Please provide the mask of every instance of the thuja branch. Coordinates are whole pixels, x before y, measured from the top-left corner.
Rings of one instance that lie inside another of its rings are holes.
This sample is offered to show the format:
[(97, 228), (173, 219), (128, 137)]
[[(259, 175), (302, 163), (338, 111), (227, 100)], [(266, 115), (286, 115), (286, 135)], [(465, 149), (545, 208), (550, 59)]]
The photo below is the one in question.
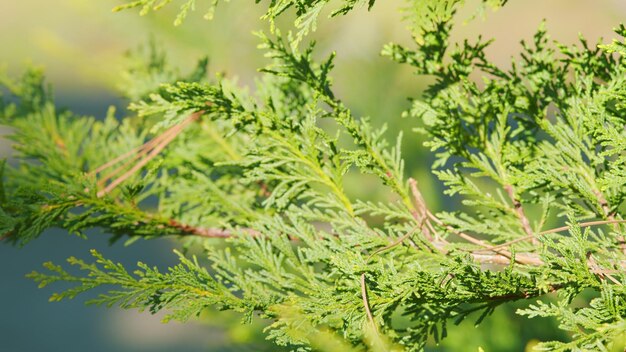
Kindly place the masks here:
[[(446, 224), (434, 215), (428, 208), (417, 186), (417, 181), (411, 178), (409, 182), (418, 211), (418, 215), (417, 219), (421, 221), (420, 229), (424, 235), (435, 247), (446, 253), (445, 247), (450, 243), (440, 238), (436, 231), (431, 225), (429, 230), (423, 226), (431, 221), (467, 241), (483, 248), (470, 251), (472, 258), (477, 262), (484, 263), (508, 265), (513, 257), (512, 253), (507, 248), (514, 244), (531, 239), (536, 237), (536, 235), (523, 236), (511, 241), (497, 245), (491, 245), (470, 235), (457, 230)], [(516, 253), (515, 257), (515, 261), (521, 264), (537, 266), (545, 265), (537, 253)], [(611, 224), (626, 223), (626, 220), (600, 220), (575, 224), (580, 228)], [(572, 226), (565, 226), (543, 231), (537, 235), (543, 235), (570, 230)], [(402, 243), (414, 231), (411, 231), (394, 243), (375, 252), (371, 255)], [(600, 273), (607, 269), (598, 268), (594, 265), (593, 272)], [(437, 239), (432, 238), (429, 231), (433, 231)], [(485, 252), (494, 252), (495, 254), (483, 253)]]
[(315, 98), (326, 104), (332, 111), (329, 115), (351, 136), (358, 147), (363, 149), (365, 153), (359, 163), (367, 165), (364, 169), (368, 169), (379, 177), (383, 183), (390, 186), (394, 192), (400, 196), (404, 205), (411, 211), (415, 211), (406, 186), (402, 180), (402, 161), (392, 167), (389, 158), (384, 155), (383, 143), (377, 142), (374, 131), (369, 131), (366, 120), (358, 120), (346, 106), (335, 95), (331, 88), (331, 82), (328, 75), (333, 66), (334, 54), (330, 55), (325, 62), (318, 64), (311, 59), (311, 55), (314, 45), (310, 46), (308, 50), (302, 53), (292, 47), (287, 47), (280, 38), (273, 40), (262, 34), (258, 34), (263, 41), (262, 48), (269, 50), (266, 56), (276, 59), (274, 63), (262, 70), (278, 76), (284, 76), (305, 84), (316, 93)]
[(340, 102), (330, 96), (326, 95), (326, 101), (335, 111), (338, 116), (337, 121), (343, 125), (346, 129), (365, 150), (372, 158), (376, 166), (381, 172), (379, 175), (385, 183), (390, 184), (391, 188), (401, 197), (403, 204), (414, 213), (415, 209), (411, 201), (405, 185), (402, 184), (400, 179), (401, 175), (397, 175), (387, 163), (374, 146), (370, 138), (364, 133), (359, 125), (355, 120), (350, 111), (343, 106)]
[[(408, 12), (416, 47), (410, 50), (394, 44), (385, 47), (384, 54), (436, 79), (406, 114), (425, 131), (426, 144), (435, 155), (434, 172), (443, 183), (445, 193), (462, 202), (455, 212), (431, 212), (415, 180), (405, 182), (400, 137), (392, 148), (384, 138), (385, 130), (356, 115), (333, 93), (331, 76), (334, 54), (320, 63), (314, 61), (315, 46), (297, 47), (328, 1), (271, 3), (267, 17), (273, 20), (291, 6), (296, 12), (298, 33), (284, 44), (278, 30), (272, 40), (261, 34), (262, 46), (271, 62), (250, 92), (221, 75), (215, 83), (207, 80), (205, 66), (184, 77), (166, 68), (159, 55), (150, 54), (142, 68), (133, 68), (128, 86), (136, 115), (121, 123), (111, 114), (103, 121), (57, 112), (39, 74), (29, 72), (20, 84), (0, 77), (4, 89), (16, 96), (0, 101), (0, 121), (11, 128), (17, 156), (14, 164), (0, 169), (0, 239), (22, 244), (54, 226), (78, 233), (97, 227), (112, 235), (151, 238), (167, 236), (223, 239), (203, 242), (206, 265), (185, 257), (165, 273), (142, 264), (135, 274), (94, 252), (94, 265), (71, 257), (70, 264), (85, 271), (78, 277), (48, 262), (49, 274), (30, 274), (41, 286), (64, 280), (78, 285), (52, 298), (69, 298), (103, 284), (117, 286), (94, 302), (131, 308), (173, 311), (173, 318), (186, 320), (211, 305), (273, 320), (266, 331), (274, 342), (295, 349), (317, 348), (312, 337), (336, 336), (343, 345), (367, 351), (370, 326), (378, 339), (411, 351), (423, 349), (429, 338), (443, 339), (451, 320), (458, 322), (477, 312), (479, 322), (505, 301), (526, 300), (556, 291), (552, 302), (529, 304), (519, 314), (556, 318), (574, 340), (565, 344), (554, 340), (541, 347), (551, 351), (588, 350), (611, 345), (615, 336), (623, 336), (623, 318), (626, 314), (626, 258), (615, 243), (623, 244), (621, 200), (626, 199), (625, 131), (626, 66), (620, 41), (606, 47), (551, 45), (543, 27), (521, 49), (518, 61), (504, 69), (489, 61), (485, 51), (490, 42), (479, 39), (452, 44), (449, 36), (460, 1), (413, 1)], [(379, 189), (366, 200), (354, 199), (343, 187), (348, 180)], [(343, 1), (337, 14), (346, 13), (365, 1)], [(146, 142), (149, 127), (172, 126)], [(165, 4), (149, 0), (130, 3), (148, 9)], [(569, 225), (541, 231), (545, 223), (565, 223)], [(196, 2), (184, 1), (183, 16)], [(158, 209), (150, 213), (147, 206), (157, 200)], [(405, 148), (416, 161), (417, 150)], [(616, 32), (626, 36), (623, 25)]]

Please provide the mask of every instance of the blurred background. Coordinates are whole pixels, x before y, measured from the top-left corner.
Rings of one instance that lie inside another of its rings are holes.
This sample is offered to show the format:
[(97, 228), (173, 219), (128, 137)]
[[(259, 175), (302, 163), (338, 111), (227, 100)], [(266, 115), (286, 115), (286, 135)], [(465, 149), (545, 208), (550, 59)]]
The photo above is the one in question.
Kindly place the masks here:
[[(110, 9), (120, 3), (113, 0), (0, 1), (0, 64), (16, 76), (29, 64), (43, 66), (53, 87), (58, 104), (80, 114), (102, 117), (109, 106), (114, 105), (123, 111), (126, 104), (117, 93), (125, 52), (146, 43), (151, 36), (166, 51), (171, 63), (185, 72), (190, 70), (198, 58), (209, 55), (211, 71), (239, 78), (240, 84), (251, 86), (257, 69), (266, 63), (251, 31), (268, 28), (259, 18), (266, 5), (219, 4), (214, 21), (204, 21), (200, 13), (194, 13), (179, 27), (173, 27), (176, 7), (141, 17), (134, 11), (113, 14)], [(195, 322), (160, 324), (160, 317), (134, 311), (83, 306), (83, 300), (47, 303), (51, 290), (40, 290), (23, 276), (48, 260), (59, 262), (70, 256), (87, 257), (89, 248), (97, 248), (106, 256), (131, 266), (138, 260), (164, 268), (175, 263), (174, 244), (165, 240), (140, 242), (126, 248), (121, 243), (109, 246), (106, 234), (94, 233), (85, 241), (60, 231), (51, 231), (22, 249), (0, 245), (0, 352), (44, 351), (274, 351), (278, 349), (263, 341), (262, 322), (241, 326), (236, 315), (223, 312), (209, 312)], [(455, 207), (442, 198), (441, 187), (431, 178), (429, 153), (421, 146), (421, 136), (410, 132), (417, 122), (400, 118), (402, 111), (409, 107), (408, 97), (418, 97), (428, 81), (412, 75), (409, 67), (395, 64), (379, 55), (382, 45), (391, 41), (409, 44), (411, 39), (398, 11), (404, 4), (402, 0), (379, 0), (370, 13), (361, 8), (342, 18), (322, 20), (314, 37), (318, 42), (319, 54), (338, 52), (333, 76), (338, 94), (356, 114), (370, 116), (376, 126), (388, 123), (390, 139), (404, 129), (403, 149), (407, 164), (407, 174), (418, 179), (433, 210)], [(591, 42), (613, 37), (612, 29), (626, 18), (626, 0), (511, 0), (509, 5), (480, 19), (465, 23), (474, 13), (477, 1), (469, 1), (460, 15), (454, 38), (474, 38), (479, 34), (497, 39), (489, 50), (490, 59), (505, 67), (518, 50), (520, 40), (529, 39), (544, 18), (551, 37), (567, 44), (576, 42), (580, 32)], [(448, 339), (440, 346), (431, 345), (431, 350), (476, 351), (480, 345), (487, 351), (523, 351), (537, 340), (566, 337), (555, 334), (555, 322), (513, 318), (516, 304), (499, 309), (479, 330), (470, 321), (450, 330)], [(361, 198), (378, 197), (371, 187), (360, 182), (347, 191)], [(0, 158), (10, 154), (10, 146), (0, 138)]]

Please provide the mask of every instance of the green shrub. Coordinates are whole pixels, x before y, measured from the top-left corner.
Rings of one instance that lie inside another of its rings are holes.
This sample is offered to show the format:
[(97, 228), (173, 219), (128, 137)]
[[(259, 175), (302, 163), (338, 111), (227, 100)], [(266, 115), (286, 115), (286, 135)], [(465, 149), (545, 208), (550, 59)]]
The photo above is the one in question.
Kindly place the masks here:
[[(167, 319), (188, 320), (210, 307), (240, 312), (248, 322), (258, 316), (272, 321), (265, 332), (274, 343), (295, 350), (361, 351), (422, 350), (430, 339), (445, 339), (448, 325), (470, 319), (478, 324), (504, 303), (519, 301), (517, 313), (529, 317), (553, 317), (572, 339), (544, 342), (536, 346), (543, 350), (623, 350), (626, 337), (624, 202), (626, 195), (626, 45), (621, 41), (593, 47), (581, 39), (580, 45), (568, 46), (550, 41), (542, 26), (508, 69), (498, 67), (484, 55), (490, 42), (480, 38), (451, 44), (449, 35), (459, 0), (411, 0), (404, 10), (415, 42), (413, 49), (392, 43), (383, 47), (383, 55), (412, 68), (417, 75), (433, 77), (433, 82), (407, 113), (435, 156), (433, 170), (460, 211), (432, 213), (415, 181), (405, 175), (400, 136), (394, 141), (386, 141), (384, 128), (354, 114), (333, 91), (331, 76), (335, 54), (316, 61), (314, 44), (305, 44), (328, 0), (270, 1), (264, 18), (272, 23), (272, 33), (257, 34), (270, 64), (262, 69), (252, 94), (225, 77), (208, 80), (205, 59), (186, 77), (169, 68), (155, 49), (146, 55), (145, 64), (126, 71), (125, 90), (131, 112), (122, 119), (112, 110), (105, 119), (86, 118), (56, 108), (41, 71), (29, 69), (19, 81), (3, 77), (2, 124), (10, 127), (15, 157), (1, 166), (0, 231), (5, 242), (22, 246), (53, 226), (80, 235), (95, 227), (111, 234), (112, 241), (176, 237), (180, 239), (180, 264), (163, 271), (141, 263), (131, 270), (92, 251), (94, 261), (67, 259), (80, 273), (52, 263), (43, 264), (48, 271), (28, 275), (42, 287), (61, 281), (75, 284), (50, 298), (59, 301), (105, 285), (108, 290), (88, 303), (169, 312)], [(374, 179), (388, 191), (388, 198), (378, 201), (357, 200), (344, 190), (347, 176), (354, 183)], [(373, 0), (343, 0), (330, 16), (346, 15), (357, 6), (377, 10)], [(116, 9), (139, 8), (144, 14), (171, 1), (137, 0)], [(274, 20), (285, 13), (297, 16), (283, 36)], [(179, 24), (196, 5), (196, 0), (184, 0), (175, 23)], [(213, 16), (216, 0), (207, 3), (206, 17)], [(481, 6), (498, 7), (507, 2), (490, 0)], [(200, 259), (185, 252), (202, 248)], [(626, 37), (625, 26), (615, 31)]]

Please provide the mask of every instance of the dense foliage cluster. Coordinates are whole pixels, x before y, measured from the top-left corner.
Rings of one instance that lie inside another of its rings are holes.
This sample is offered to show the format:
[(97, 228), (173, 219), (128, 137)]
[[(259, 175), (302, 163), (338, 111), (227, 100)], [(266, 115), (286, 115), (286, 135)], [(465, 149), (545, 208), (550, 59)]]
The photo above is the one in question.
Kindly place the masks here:
[[(164, 271), (142, 264), (133, 272), (93, 251), (93, 263), (70, 257), (67, 263), (82, 270), (82, 276), (53, 263), (44, 264), (48, 271), (29, 275), (43, 287), (59, 281), (75, 283), (72, 288), (52, 296), (53, 301), (72, 297), (100, 286), (113, 287), (91, 303), (169, 312), (168, 319), (187, 320), (210, 306), (237, 311), (249, 320), (258, 315), (273, 321), (266, 333), (275, 343), (296, 350), (421, 350), (429, 338), (445, 338), (448, 324), (470, 319), (481, 321), (503, 303), (520, 300), (529, 303), (517, 313), (529, 317), (555, 317), (572, 341), (549, 341), (538, 345), (542, 350), (623, 350), (626, 339), (626, 246), (622, 222), (626, 192), (626, 52), (623, 41), (593, 47), (583, 40), (578, 46), (567, 46), (551, 41), (541, 27), (531, 43), (523, 43), (520, 57), (506, 70), (490, 62), (484, 53), (490, 41), (448, 41), (458, 1), (410, 1), (405, 10), (415, 42), (413, 49), (389, 43), (382, 54), (413, 68), (417, 75), (434, 76), (434, 82), (406, 113), (428, 137), (427, 145), (437, 157), (432, 169), (453, 199), (464, 204), (461, 211), (432, 213), (425, 203), (416, 180), (406, 178), (401, 153), (401, 134), (394, 143), (384, 139), (384, 129), (353, 113), (334, 92), (331, 77), (334, 55), (315, 61), (315, 47), (301, 45), (329, 0), (303, 1), (270, 1), (265, 18), (273, 22), (277, 16), (294, 10), (296, 33), (282, 36), (276, 27), (271, 34), (257, 34), (269, 61), (251, 94), (224, 77), (208, 80), (205, 59), (187, 76), (168, 67), (158, 49), (142, 53), (146, 63), (125, 71), (125, 91), (132, 114), (118, 119), (113, 111), (102, 121), (57, 109), (40, 71), (30, 70), (20, 80), (0, 79), (6, 94), (0, 105), (1, 123), (12, 128), (15, 157), (2, 165), (0, 196), (0, 233), (5, 241), (22, 246), (53, 226), (81, 235), (90, 228), (101, 228), (116, 240), (180, 236), (182, 248), (203, 247), (202, 260), (179, 253), (180, 264)], [(391, 201), (367, 202), (355, 199), (343, 190), (347, 174), (374, 177), (388, 189)], [(342, 15), (359, 6), (374, 7), (374, 1), (344, 0), (331, 16)], [(117, 9), (140, 7), (144, 13), (171, 1), (138, 0)], [(196, 5), (193, 0), (183, 2), (177, 23)], [(571, 303), (582, 295), (589, 300), (583, 307)], [(484, 1), (484, 6), (502, 6), (504, 1)], [(217, 0), (206, 2), (212, 15)], [(615, 31), (626, 37), (623, 25)], [(553, 300), (537, 300), (549, 293)]]

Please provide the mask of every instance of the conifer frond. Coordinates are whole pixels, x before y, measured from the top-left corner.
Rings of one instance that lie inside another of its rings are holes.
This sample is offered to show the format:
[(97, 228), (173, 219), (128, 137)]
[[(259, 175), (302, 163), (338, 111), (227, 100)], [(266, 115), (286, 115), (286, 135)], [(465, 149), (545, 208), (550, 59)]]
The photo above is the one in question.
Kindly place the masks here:
[[(331, 0), (308, 0), (304, 1), (288, 0), (282, 0), (278, 1), (270, 1), (266, 11), (262, 18), (270, 23), (272, 30), (276, 27), (276, 19), (280, 16), (287, 12), (295, 12), (296, 17), (293, 23), (296, 33), (291, 39), (291, 44), (296, 46), (311, 32), (316, 31), (318, 18), (322, 12), (329, 4)], [(197, 6), (203, 7), (205, 12), (203, 17), (208, 20), (212, 19), (220, 0), (205, 0), (201, 1), (192, 0), (175, 1), (180, 4), (179, 10), (173, 25), (181, 25), (189, 13), (195, 10)], [(156, 11), (171, 3), (173, 0), (137, 0), (124, 3), (124, 4), (114, 7), (113, 12), (136, 8), (140, 8), (140, 15), (145, 15), (152, 11)], [(369, 10), (374, 6), (375, 0), (342, 0), (339, 7), (334, 6), (327, 17), (333, 17), (345, 15), (356, 8), (364, 7)], [(260, 0), (255, 0), (258, 4)]]
[[(43, 287), (65, 281), (75, 285), (52, 296), (52, 300), (70, 299), (100, 286), (110, 289), (90, 303), (169, 312), (168, 319), (188, 320), (211, 306), (238, 311), (249, 321), (256, 315), (274, 320), (266, 332), (275, 343), (297, 350), (332, 349), (420, 351), (430, 338), (445, 339), (448, 326), (471, 318), (478, 324), (506, 302), (535, 300), (551, 293), (553, 297), (517, 311), (528, 317), (555, 317), (572, 340), (545, 342), (539, 348), (552, 351), (610, 349), (624, 343), (626, 309), (625, 179), (626, 56), (621, 42), (591, 48), (583, 38), (580, 45), (568, 46), (550, 40), (542, 24), (530, 42), (524, 42), (511, 68), (500, 68), (484, 55), (490, 41), (481, 39), (451, 44), (449, 36), (456, 10), (462, 1), (410, 1), (408, 14), (416, 40), (414, 49), (395, 44), (386, 45), (382, 54), (436, 80), (404, 115), (415, 120), (435, 157), (433, 172), (444, 186), (444, 193), (460, 203), (454, 211), (432, 212), (415, 180), (405, 174), (400, 134), (394, 143), (386, 140), (385, 128), (354, 114), (333, 89), (331, 75), (335, 53), (317, 62), (313, 43), (301, 50), (297, 44), (312, 29), (327, 1), (271, 1), (265, 18), (272, 22), (289, 8), (297, 12), (297, 35), (258, 34), (268, 62), (251, 93), (225, 78), (207, 79), (205, 59), (187, 77), (170, 68), (156, 47), (148, 50), (146, 65), (134, 64), (125, 74), (131, 115), (118, 120), (113, 109), (104, 120), (78, 116), (57, 108), (39, 70), (30, 70), (18, 81), (1, 76), (0, 123), (11, 128), (15, 152), (10, 160), (0, 163), (0, 239), (22, 245), (55, 226), (83, 236), (87, 229), (100, 228), (114, 240), (174, 236), (202, 246), (201, 261), (178, 253), (180, 263), (164, 271), (142, 264), (133, 272), (93, 251), (93, 263), (71, 257), (68, 264), (81, 270), (75, 274), (61, 266), (46, 262), (47, 272), (28, 275)], [(386, 199), (358, 200), (347, 189), (348, 176), (388, 191)], [(141, 7), (144, 13), (171, 1), (139, 0), (117, 8)], [(373, 6), (373, 1), (345, 1), (331, 16), (345, 14), (357, 6)], [(195, 1), (184, 1), (178, 21), (195, 7)], [(588, 299), (585, 308), (572, 304), (573, 299)], [(483, 1), (483, 5), (501, 6), (507, 1)], [(481, 85), (472, 78), (475, 74), (484, 77)], [(218, 2), (208, 2), (210, 12)]]

